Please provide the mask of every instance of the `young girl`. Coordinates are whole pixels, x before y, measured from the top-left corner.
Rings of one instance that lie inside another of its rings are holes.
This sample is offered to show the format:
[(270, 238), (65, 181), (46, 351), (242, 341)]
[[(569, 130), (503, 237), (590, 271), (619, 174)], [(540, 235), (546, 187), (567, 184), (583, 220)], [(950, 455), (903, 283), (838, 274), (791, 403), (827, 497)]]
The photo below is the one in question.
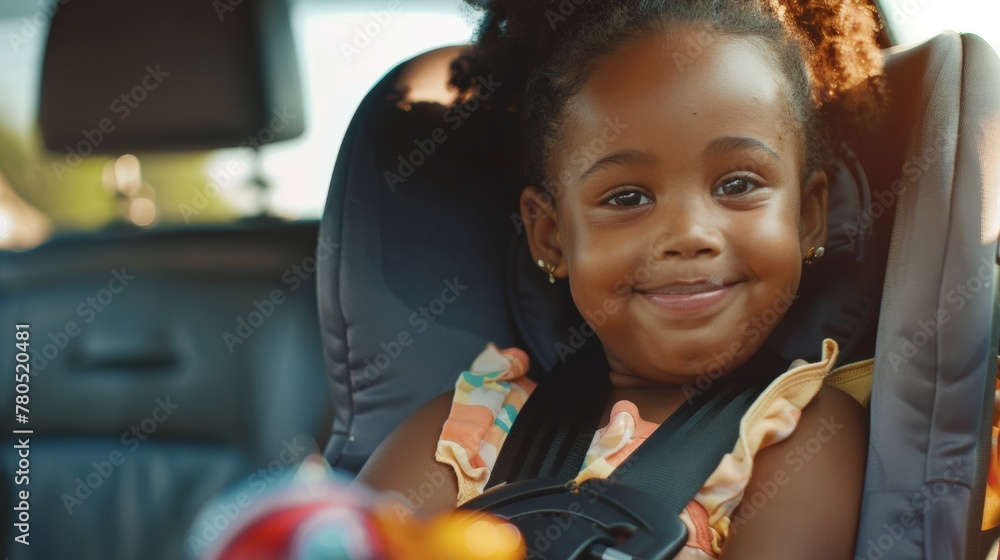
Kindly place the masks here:
[[(469, 1), (486, 11), (475, 46), (453, 64), (453, 83), (464, 93), (475, 87), (476, 76), (493, 74), (504, 85), (490, 99), (493, 109), (516, 113), (525, 135), (524, 160), (531, 185), (522, 191), (521, 210), (533, 258), (551, 280), (567, 279), (576, 306), (585, 317), (606, 317), (591, 324), (606, 353), (610, 382), (602, 422), (577, 481), (608, 475), (711, 374), (716, 384), (760, 350), (776, 323), (759, 319), (783, 315), (798, 288), (803, 265), (821, 256), (827, 233), (827, 167), (850, 131), (862, 131), (882, 100), (881, 59), (875, 41), (875, 16), (862, 0), (654, 0), (573, 2)], [(795, 363), (775, 378), (742, 419), (739, 439), (682, 514), (689, 540), (678, 558), (851, 558), (854, 550), (867, 448), (865, 409), (847, 394), (823, 383), (837, 355), (836, 343), (827, 340), (819, 363)], [(482, 493), (511, 424), (536, 384), (525, 376), (529, 361), (521, 350), (488, 348), (460, 378), (455, 390), (428, 403), (385, 441), (359, 476), (361, 483), (406, 494), (420, 487), (424, 513), (449, 510)], [(429, 480), (438, 482), (432, 496), (423, 491)]]

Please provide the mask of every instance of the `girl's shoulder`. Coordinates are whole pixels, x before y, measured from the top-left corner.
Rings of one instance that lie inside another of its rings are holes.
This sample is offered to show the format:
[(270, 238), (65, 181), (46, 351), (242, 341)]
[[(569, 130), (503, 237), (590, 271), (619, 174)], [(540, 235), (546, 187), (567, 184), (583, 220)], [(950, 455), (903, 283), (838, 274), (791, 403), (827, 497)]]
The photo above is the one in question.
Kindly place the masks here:
[(762, 554), (774, 558), (781, 557), (846, 558), (852, 554), (864, 479), (868, 428), (867, 411), (856, 399), (830, 384), (823, 384), (798, 415), (792, 431), (758, 450), (754, 457), (752, 470), (733, 509), (722, 507), (717, 513), (729, 510), (724, 530), (725, 558), (757, 557)]
[[(833, 370), (838, 348), (831, 339), (824, 342), (822, 359), (814, 363), (799, 363), (775, 380), (754, 404), (741, 421), (740, 437), (732, 453), (728, 454), (709, 478), (695, 499), (707, 511), (713, 546), (711, 552), (718, 556), (724, 543), (728, 558), (737, 558), (767, 550), (770, 557), (800, 557), (803, 550), (815, 542), (825, 542), (822, 548), (829, 557), (850, 556), (844, 547), (854, 543), (849, 534), (856, 523), (867, 448), (867, 413), (860, 400), (830, 382), (849, 378), (856, 381), (863, 370), (852, 365)], [(830, 523), (815, 524), (822, 511), (829, 511)], [(822, 526), (825, 534), (818, 534), (812, 525)]]
[[(840, 371), (833, 368), (838, 352), (837, 344), (828, 338), (823, 344), (821, 360), (811, 363), (797, 359), (788, 370), (773, 381), (754, 402), (741, 419), (739, 438), (732, 452), (725, 457), (717, 470), (710, 476), (697, 499), (710, 508), (719, 506), (724, 515), (729, 518), (744, 497), (743, 490), (751, 478), (767, 468), (762, 468), (761, 458), (775, 454), (774, 448), (781, 444), (781, 448), (816, 439), (825, 443), (838, 433), (842, 422), (848, 422), (854, 428), (864, 425), (866, 417), (864, 407), (847, 393), (829, 383)], [(787, 463), (798, 465), (802, 457), (788, 457)]]

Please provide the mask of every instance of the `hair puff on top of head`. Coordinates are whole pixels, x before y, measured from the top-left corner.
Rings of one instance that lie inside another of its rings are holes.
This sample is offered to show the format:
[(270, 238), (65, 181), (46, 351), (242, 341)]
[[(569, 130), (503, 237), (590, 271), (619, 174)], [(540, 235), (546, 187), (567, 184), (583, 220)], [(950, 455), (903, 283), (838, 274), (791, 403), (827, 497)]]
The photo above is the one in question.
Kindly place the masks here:
[(458, 90), (460, 102), (473, 92), (479, 78), (492, 75), (505, 85), (483, 103), (490, 110), (522, 112), (522, 127), (527, 127), (528, 164), (538, 176), (539, 162), (531, 162), (532, 154), (545, 154), (547, 141), (554, 136), (554, 123), (566, 95), (556, 94), (549, 99), (529, 97), (528, 92), (546, 90), (528, 87), (538, 79), (560, 81), (552, 72), (567, 71), (567, 52), (578, 51), (585, 54), (577, 61), (585, 66), (592, 63), (595, 55), (612, 50), (627, 34), (647, 29), (651, 20), (702, 21), (711, 25), (720, 21), (771, 21), (784, 31), (785, 39), (798, 44), (809, 75), (809, 99), (822, 125), (825, 142), (832, 147), (847, 144), (871, 127), (887, 101), (881, 54), (876, 38), (880, 26), (876, 11), (864, 0), (465, 0), (470, 10), (481, 13), (471, 49), (452, 62), (452, 86)]

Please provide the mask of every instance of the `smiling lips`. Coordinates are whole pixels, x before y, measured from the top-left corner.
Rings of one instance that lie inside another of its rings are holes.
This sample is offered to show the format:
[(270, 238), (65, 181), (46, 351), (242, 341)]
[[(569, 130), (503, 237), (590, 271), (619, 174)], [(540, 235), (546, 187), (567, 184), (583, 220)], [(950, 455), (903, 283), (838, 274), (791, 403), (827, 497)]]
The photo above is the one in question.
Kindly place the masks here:
[(656, 306), (673, 314), (684, 315), (693, 315), (707, 310), (717, 305), (729, 296), (739, 281), (726, 282), (720, 277), (714, 276), (687, 280), (679, 280), (654, 288), (636, 291)]

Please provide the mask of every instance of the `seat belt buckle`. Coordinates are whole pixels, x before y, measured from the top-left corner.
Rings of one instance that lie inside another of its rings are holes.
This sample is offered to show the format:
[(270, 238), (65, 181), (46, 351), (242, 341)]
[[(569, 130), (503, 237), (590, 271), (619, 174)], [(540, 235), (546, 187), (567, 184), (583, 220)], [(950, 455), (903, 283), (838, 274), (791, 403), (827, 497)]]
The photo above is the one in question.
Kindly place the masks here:
[(607, 479), (591, 479), (577, 485), (557, 478), (541, 478), (514, 482), (496, 487), (461, 506), (471, 517), (487, 512), (507, 519), (521, 531), (528, 548), (528, 559), (670, 560), (679, 552), (687, 541), (687, 529), (678, 517), (680, 512), (674, 512), (657, 498), (625, 484)]

